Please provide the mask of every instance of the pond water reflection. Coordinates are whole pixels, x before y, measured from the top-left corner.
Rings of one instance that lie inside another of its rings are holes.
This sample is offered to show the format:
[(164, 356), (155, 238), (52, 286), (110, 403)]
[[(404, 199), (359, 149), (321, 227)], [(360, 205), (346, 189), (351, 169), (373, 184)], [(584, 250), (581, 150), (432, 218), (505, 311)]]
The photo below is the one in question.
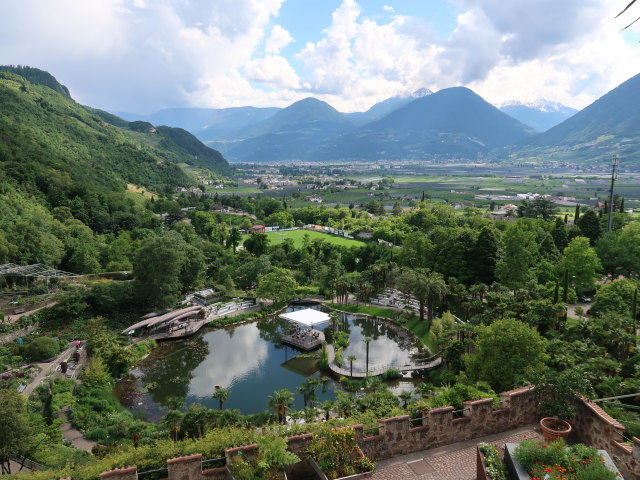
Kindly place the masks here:
[[(303, 408), (302, 396), (295, 389), (311, 376), (326, 380), (317, 393), (318, 402), (334, 398), (337, 382), (317, 370), (316, 360), (280, 343), (281, 334), (291, 327), (286, 322), (276, 319), (255, 322), (228, 328), (202, 331), (185, 339), (159, 343), (152, 353), (131, 371), (129, 375), (117, 383), (115, 393), (125, 407), (151, 420), (158, 420), (167, 409), (190, 405), (197, 402), (212, 408), (218, 408), (218, 402), (210, 397), (217, 384), (227, 388), (232, 392), (224, 407), (238, 409), (244, 414), (257, 413), (268, 409), (268, 397), (276, 390), (287, 388), (295, 393), (295, 409)], [(365, 357), (364, 337), (369, 335), (373, 340), (370, 345), (370, 364), (404, 363), (415, 350), (414, 341), (403, 330), (385, 323), (362, 319), (354, 315), (343, 315), (337, 327), (350, 333), (350, 345), (344, 355), (355, 354), (354, 369), (358, 364), (364, 367)], [(412, 384), (406, 380), (389, 385), (396, 393), (411, 389)]]

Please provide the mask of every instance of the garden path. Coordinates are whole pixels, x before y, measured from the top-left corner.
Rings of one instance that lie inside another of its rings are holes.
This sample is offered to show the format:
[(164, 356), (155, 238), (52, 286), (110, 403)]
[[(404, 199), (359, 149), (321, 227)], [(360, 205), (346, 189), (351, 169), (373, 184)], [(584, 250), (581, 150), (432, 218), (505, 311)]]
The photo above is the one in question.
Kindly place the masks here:
[(31, 310), (25, 311), (21, 313), (8, 315), (7, 318), (8, 323), (14, 323), (20, 319), (21, 317), (30, 315), (35, 313), (38, 311), (48, 307), (54, 306), (58, 303), (55, 301), (53, 301), (40, 306)]
[(86, 438), (83, 433), (73, 427), (70, 418), (70, 407), (65, 407), (60, 411), (59, 418), (65, 421), (60, 426), (61, 432), (65, 440), (69, 440), (75, 448), (89, 452), (92, 452), (92, 449), (97, 443)]
[(36, 364), (41, 370), (32, 380), (21, 393), (28, 397), (33, 391), (50, 373), (53, 370), (60, 367), (60, 362), (69, 358), (75, 349), (74, 343), (71, 343), (69, 348), (68, 348), (56, 357), (52, 362)]

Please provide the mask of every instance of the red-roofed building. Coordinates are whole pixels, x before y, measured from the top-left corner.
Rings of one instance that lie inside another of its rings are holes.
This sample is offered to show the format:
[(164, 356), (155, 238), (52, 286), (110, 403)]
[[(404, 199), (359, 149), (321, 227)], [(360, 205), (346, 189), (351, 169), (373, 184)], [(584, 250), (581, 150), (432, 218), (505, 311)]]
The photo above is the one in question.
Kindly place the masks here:
[(266, 225), (262, 224), (255, 224), (257, 225), (252, 225), (249, 230), (249, 233), (253, 234), (254, 233), (265, 233), (266, 231)]

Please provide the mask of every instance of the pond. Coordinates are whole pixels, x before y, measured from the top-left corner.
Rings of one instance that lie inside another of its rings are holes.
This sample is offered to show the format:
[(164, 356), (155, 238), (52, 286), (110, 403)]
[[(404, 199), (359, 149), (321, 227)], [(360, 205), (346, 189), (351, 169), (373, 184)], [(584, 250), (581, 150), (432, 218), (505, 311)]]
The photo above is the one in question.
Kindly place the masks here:
[[(315, 359), (281, 343), (280, 336), (291, 326), (287, 322), (278, 319), (259, 321), (226, 328), (203, 330), (188, 338), (167, 342), (160, 342), (151, 354), (131, 370), (130, 374), (116, 384), (115, 393), (125, 408), (148, 420), (157, 421), (170, 408), (186, 406), (196, 402), (212, 408), (218, 408), (218, 402), (210, 396), (218, 384), (230, 390), (231, 396), (225, 403), (225, 408), (238, 409), (244, 414), (258, 413), (268, 409), (268, 397), (276, 390), (287, 388), (295, 393), (295, 409), (303, 408), (302, 396), (296, 390), (309, 376), (323, 378), (326, 382), (317, 390), (318, 403), (335, 397), (335, 389), (339, 388), (338, 382), (318, 370)], [(337, 328), (350, 332), (350, 344), (344, 355), (355, 355), (354, 368), (365, 365), (365, 348), (364, 337), (371, 337), (370, 350), (370, 365), (404, 363), (417, 350), (415, 340), (402, 329), (386, 322), (369, 320), (353, 315), (343, 314)], [(405, 390), (414, 390), (410, 379), (389, 384), (395, 394)]]

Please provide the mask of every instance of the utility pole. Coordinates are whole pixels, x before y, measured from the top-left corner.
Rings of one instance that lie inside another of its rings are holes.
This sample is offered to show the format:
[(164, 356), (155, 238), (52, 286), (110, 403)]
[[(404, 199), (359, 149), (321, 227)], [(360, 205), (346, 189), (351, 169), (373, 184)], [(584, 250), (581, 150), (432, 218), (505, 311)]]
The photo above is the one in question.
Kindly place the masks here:
[(619, 159), (617, 155), (614, 155), (612, 163), (612, 171), (610, 191), (609, 200), (608, 223), (607, 231), (609, 232), (612, 231), (613, 213), (613, 204), (614, 188), (615, 180), (617, 179), (617, 175), (616, 170), (619, 165)]

